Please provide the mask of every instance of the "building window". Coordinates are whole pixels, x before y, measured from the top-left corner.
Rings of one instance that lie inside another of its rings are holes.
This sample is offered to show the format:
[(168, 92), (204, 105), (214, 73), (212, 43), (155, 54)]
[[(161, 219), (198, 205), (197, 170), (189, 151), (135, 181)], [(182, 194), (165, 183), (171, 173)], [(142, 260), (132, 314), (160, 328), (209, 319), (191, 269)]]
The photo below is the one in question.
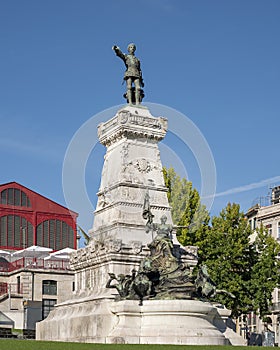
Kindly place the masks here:
[(74, 248), (74, 232), (73, 228), (63, 221), (59, 220), (53, 220), (47, 220), (41, 223), (37, 227), (36, 233), (37, 240), (36, 244), (40, 246), (49, 247), (55, 250), (59, 250), (67, 247)]
[(57, 302), (57, 300), (55, 299), (43, 299), (42, 302), (42, 319), (45, 319), (54, 308), (54, 306)]
[(277, 239), (280, 240), (280, 222), (278, 222), (278, 226), (277, 235)]
[(8, 284), (5, 282), (0, 282), (0, 296), (4, 294), (7, 294), (8, 292)]
[(14, 188), (10, 188), (3, 190), (1, 193), (1, 204), (6, 205), (18, 206), (25, 207), (31, 207), (30, 201), (26, 193), (18, 189)]
[(272, 235), (272, 224), (268, 224), (264, 227), (266, 228), (269, 235)]
[(43, 280), (42, 285), (42, 294), (47, 295), (57, 295), (57, 281), (51, 280)]
[(277, 292), (277, 302), (280, 303), (280, 290), (278, 287)]
[(249, 226), (252, 230), (252, 220), (249, 220)]
[(20, 276), (17, 276), (17, 294), (21, 294), (21, 283)]
[(257, 317), (255, 313), (254, 312), (250, 312), (247, 316), (247, 324), (248, 330), (251, 334), (251, 332), (255, 332), (256, 328), (257, 321)]
[(257, 220), (255, 217), (253, 220), (253, 230), (257, 229), (256, 228), (256, 224)]
[(9, 215), (0, 217), (0, 247), (8, 247), (25, 248), (29, 246), (33, 245), (33, 225), (23, 217), (14, 215)]

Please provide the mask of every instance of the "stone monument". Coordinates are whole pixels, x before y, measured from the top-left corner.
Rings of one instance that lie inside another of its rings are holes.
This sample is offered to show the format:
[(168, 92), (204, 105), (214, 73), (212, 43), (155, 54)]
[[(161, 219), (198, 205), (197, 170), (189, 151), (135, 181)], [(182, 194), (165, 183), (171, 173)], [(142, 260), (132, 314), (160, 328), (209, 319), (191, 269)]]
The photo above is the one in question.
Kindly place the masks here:
[(129, 103), (98, 127), (99, 140), (106, 148), (97, 204), (92, 228), (89, 232), (91, 238), (87, 246), (74, 253), (71, 258), (71, 266), (75, 271), (75, 291), (71, 299), (55, 307), (44, 321), (37, 323), (36, 338), (40, 340), (104, 343), (210, 344), (215, 345), (229, 344), (234, 337), (230, 332), (226, 332), (227, 328), (216, 307), (199, 299), (192, 271), (197, 262), (196, 247), (182, 247), (177, 241), (173, 226), (162, 170), (162, 166), (158, 144), (165, 136), (167, 131), (167, 119), (163, 117), (154, 117), (141, 102), (144, 95), (142, 90), (143, 82), (140, 61), (134, 56), (135, 44), (129, 44), (127, 56), (115, 45), (112, 49), (125, 63), (127, 69), (125, 75), (127, 86), (126, 97)]

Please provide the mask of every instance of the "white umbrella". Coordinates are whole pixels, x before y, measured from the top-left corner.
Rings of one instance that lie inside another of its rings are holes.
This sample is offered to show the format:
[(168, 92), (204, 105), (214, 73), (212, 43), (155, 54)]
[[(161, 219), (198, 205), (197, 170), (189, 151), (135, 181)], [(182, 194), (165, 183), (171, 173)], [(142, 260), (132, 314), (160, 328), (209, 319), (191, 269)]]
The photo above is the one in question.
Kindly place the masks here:
[(75, 251), (76, 251), (76, 250), (72, 248), (71, 248), (68, 247), (64, 248), (53, 253), (50, 254), (70, 254)]
[(8, 251), (0, 250), (0, 256), (3, 256), (1, 257), (6, 256), (8, 255), (9, 256), (12, 254)]
[(44, 260), (57, 260), (61, 259), (68, 260), (70, 259), (70, 255), (68, 254), (61, 254), (57, 255), (50, 255), (44, 258)]
[(20, 258), (21, 257), (32, 257), (36, 258), (46, 256), (51, 252), (53, 251), (53, 249), (45, 247), (37, 246), (33, 246), (35, 245), (31, 246), (22, 250), (17, 251), (12, 254), (12, 257)]
[(5, 260), (10, 261), (11, 255), (11, 253), (7, 251), (1, 250), (0, 251), (0, 258), (4, 258)]
[(67, 247), (57, 251), (50, 254), (50, 257), (55, 258), (61, 258), (68, 257), (69, 259), (70, 254), (77, 250)]

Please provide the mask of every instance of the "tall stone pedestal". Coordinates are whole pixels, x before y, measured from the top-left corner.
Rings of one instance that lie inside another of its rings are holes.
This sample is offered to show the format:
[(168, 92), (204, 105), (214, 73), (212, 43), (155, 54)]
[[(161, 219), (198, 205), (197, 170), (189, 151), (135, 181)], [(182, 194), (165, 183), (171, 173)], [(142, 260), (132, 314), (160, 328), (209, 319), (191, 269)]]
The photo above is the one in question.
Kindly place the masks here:
[(167, 120), (161, 117), (157, 118), (153, 117), (147, 108), (127, 106), (122, 109), (110, 120), (99, 125), (98, 130), (99, 140), (107, 149), (104, 161), (96, 210), (95, 209), (93, 229), (89, 231), (94, 239), (98, 239), (99, 236), (120, 238), (124, 244), (134, 241), (140, 241), (144, 245), (152, 241), (151, 233), (145, 235), (145, 221), (142, 217), (142, 210), (145, 194), (148, 191), (155, 222), (159, 222), (163, 213), (167, 216), (168, 222), (172, 223), (170, 208), (166, 194), (167, 190), (164, 183), (158, 142), (164, 138), (167, 131)]

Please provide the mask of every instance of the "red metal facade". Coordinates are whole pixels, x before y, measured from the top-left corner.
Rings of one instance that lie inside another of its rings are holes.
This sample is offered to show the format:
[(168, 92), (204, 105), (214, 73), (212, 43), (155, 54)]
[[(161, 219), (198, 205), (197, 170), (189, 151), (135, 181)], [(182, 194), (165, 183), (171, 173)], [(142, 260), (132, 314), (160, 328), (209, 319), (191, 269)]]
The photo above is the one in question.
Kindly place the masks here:
[[(52, 222), (61, 224), (69, 230), (74, 237), (61, 237), (61, 240), (67, 242), (71, 242), (70, 247), (76, 249), (77, 249), (77, 225), (76, 223), (78, 214), (59, 204), (29, 189), (22, 185), (15, 182), (12, 182), (0, 185), (0, 218), (10, 216), (17, 216), (28, 222), (33, 226), (32, 239), (29, 240), (28, 245), (39, 245), (53, 248), (46, 239), (38, 244), (37, 239), (37, 230), (40, 225), (43, 226), (44, 222)], [(24, 247), (9, 246), (8, 244), (4, 245), (0, 242), (0, 249), (21, 249), (26, 247), (26, 242)], [(51, 239), (57, 242), (59, 241), (60, 237), (56, 237), (55, 234)], [(14, 202), (9, 199), (16, 193), (17, 197)], [(59, 249), (65, 248), (62, 243)], [(23, 201), (19, 199), (18, 195), (24, 199)], [(25, 194), (28, 199), (26, 201)], [(0, 235), (1, 233), (1, 226), (0, 228)]]

